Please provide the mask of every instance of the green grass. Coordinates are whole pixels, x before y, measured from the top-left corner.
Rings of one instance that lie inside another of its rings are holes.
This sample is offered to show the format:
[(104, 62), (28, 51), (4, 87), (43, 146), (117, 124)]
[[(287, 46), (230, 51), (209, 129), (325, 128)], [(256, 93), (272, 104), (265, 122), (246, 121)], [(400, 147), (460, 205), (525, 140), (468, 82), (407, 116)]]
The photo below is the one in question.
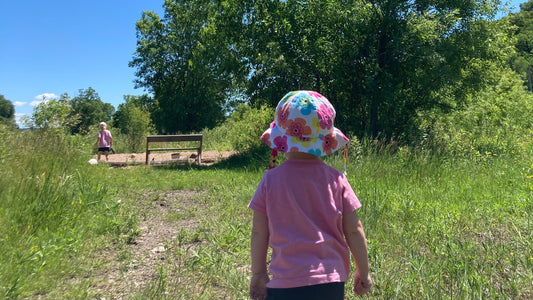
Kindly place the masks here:
[[(96, 289), (107, 284), (106, 270), (117, 270), (118, 281), (139, 270), (135, 248), (143, 229), (139, 227), (147, 218), (159, 214), (154, 210), (160, 202), (168, 205), (166, 214), (160, 216), (165, 224), (172, 224), (174, 233), (165, 239), (166, 252), (150, 268), (150, 275), (128, 291), (127, 299), (246, 299), (249, 275), (249, 241), (251, 213), (246, 207), (268, 163), (268, 152), (254, 152), (211, 167), (182, 166), (111, 168), (86, 164), (90, 154), (80, 150), (79, 141), (59, 135), (0, 133), (3, 143), (0, 147), (0, 252), (0, 299), (68, 298), (72, 299), (111, 298), (117, 294)], [(368, 238), (370, 262), (374, 285), (367, 299), (533, 299), (533, 155), (501, 157), (490, 154), (469, 159), (440, 156), (403, 149), (394, 154), (368, 154), (348, 157), (348, 178), (363, 205), (359, 212)], [(326, 158), (326, 162), (340, 169), (342, 162), (339, 156)], [(357, 299), (350, 290), (351, 282), (347, 287), (347, 299)]]

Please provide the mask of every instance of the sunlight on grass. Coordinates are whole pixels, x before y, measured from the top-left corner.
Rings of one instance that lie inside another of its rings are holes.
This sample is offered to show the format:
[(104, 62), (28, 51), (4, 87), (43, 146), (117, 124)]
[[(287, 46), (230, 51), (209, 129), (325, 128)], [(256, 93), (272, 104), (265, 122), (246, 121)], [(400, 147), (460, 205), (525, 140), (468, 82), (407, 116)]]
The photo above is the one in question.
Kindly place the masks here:
[[(23, 136), (3, 134), (4, 144), (0, 146), (0, 188), (1, 192), (0, 211), (0, 260), (3, 270), (0, 274), (0, 298), (55, 298), (67, 295), (71, 299), (124, 297), (138, 299), (246, 299), (249, 281), (249, 241), (251, 213), (246, 207), (266, 167), (268, 158), (264, 158), (264, 166), (239, 160), (243, 167), (234, 167), (223, 163), (208, 167), (186, 166), (111, 168), (104, 166), (89, 166), (86, 162), (88, 155), (78, 151), (77, 142), (61, 136), (41, 136), (27, 132)], [(389, 154), (370, 153), (349, 157), (348, 178), (363, 205), (359, 213), (366, 230), (374, 286), (368, 299), (533, 298), (533, 160), (517, 156), (484, 155), (472, 158), (457, 158), (404, 150)], [(154, 252), (155, 245), (144, 245), (148, 228), (141, 227), (153, 214), (169, 232), (158, 244), (165, 252)], [(335, 155), (325, 161), (340, 169), (343, 160)], [(347, 286), (347, 299), (357, 299), (351, 291), (352, 285), (350, 281)], [(23, 138), (17, 154), (9, 151)], [(142, 271), (145, 275), (133, 280)]]

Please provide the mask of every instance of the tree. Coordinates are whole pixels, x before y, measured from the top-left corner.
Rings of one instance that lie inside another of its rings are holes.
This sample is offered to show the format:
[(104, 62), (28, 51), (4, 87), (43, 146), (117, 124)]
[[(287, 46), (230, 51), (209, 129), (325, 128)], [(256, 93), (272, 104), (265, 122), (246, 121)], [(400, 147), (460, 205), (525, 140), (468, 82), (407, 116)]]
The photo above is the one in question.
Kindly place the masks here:
[(328, 97), (342, 114), (338, 120), (344, 128), (359, 135), (377, 136), (379, 132), (385, 136), (404, 135), (419, 111), (438, 106), (453, 106), (448, 97), (442, 97), (443, 92), (454, 92), (457, 104), (465, 99), (470, 91), (478, 89), (482, 84), (482, 70), (472, 67), (472, 62), (493, 59), (495, 52), (491, 49), (500, 45), (492, 24), (488, 21), (496, 12), (495, 4), (473, 1), (408, 1), (404, 0), (344, 1), (255, 1), (254, 14), (250, 19), (246, 38), (250, 40), (248, 55), (251, 66), (250, 86), (248, 90), (252, 103), (274, 103), (289, 89), (313, 89), (321, 92)]
[(150, 118), (150, 114), (147, 107), (149, 97), (145, 95), (141, 96), (136, 96), (124, 95), (125, 103), (119, 105), (117, 110), (113, 116), (113, 123), (115, 127), (119, 129), (121, 133), (125, 135), (125, 144), (127, 145), (128, 151), (133, 152), (141, 151), (144, 144), (146, 135), (152, 132), (154, 128)]
[(0, 125), (5, 125), (10, 128), (16, 128), (15, 115), (15, 109), (13, 104), (2, 95), (0, 95)]
[(154, 13), (145, 13), (137, 24), (138, 44), (134, 58), (130, 65), (137, 68), (137, 84), (153, 91), (157, 110), (154, 120), (160, 131), (170, 132), (200, 128), (209, 121), (218, 120), (224, 100), (237, 91), (244, 91), (245, 99), (256, 108), (265, 103), (273, 107), (287, 91), (299, 89), (310, 89), (318, 91), (327, 96), (341, 113), (336, 120), (342, 128), (357, 135), (396, 137), (406, 138), (420, 112), (437, 107), (452, 109), (459, 106), (475, 91), (484, 86), (483, 71), (484, 61), (501, 59), (506, 40), (499, 35), (501, 26), (490, 21), (497, 11), (498, 1), (476, 1), (346, 0), (251, 0), (201, 1), (167, 0), (165, 18), (161, 19)]
[(528, 84), (529, 90), (533, 92), (531, 75), (533, 74), (533, 0), (520, 5), (520, 12), (508, 15), (510, 24), (515, 26), (515, 30), (513, 33), (516, 39), (515, 46), (517, 52), (510, 56), (510, 63), (512, 68), (523, 77), (524, 81)]
[(153, 119), (159, 132), (169, 133), (197, 131), (207, 127), (214, 127), (224, 116), (224, 106), (227, 98), (236, 87), (238, 82), (236, 77), (243, 76), (240, 60), (242, 57), (236, 54), (236, 48), (223, 40), (229, 38), (226, 31), (220, 32), (221, 28), (228, 28), (232, 23), (225, 23), (219, 20), (229, 21), (225, 14), (232, 9), (224, 2), (220, 3), (205, 0), (191, 1), (177, 1), (165, 0), (165, 15), (163, 19), (153, 12), (144, 12), (141, 20), (137, 21), (137, 48), (130, 66), (136, 68), (137, 86), (146, 88), (153, 93), (155, 102)]
[(52, 128), (56, 128), (65, 127), (73, 124), (77, 124), (77, 120), (68, 119), (71, 111), (70, 103), (70, 98), (67, 93), (61, 95), (59, 100), (45, 100), (35, 107), (31, 120), (31, 125), (36, 127), (45, 129)]
[(75, 124), (71, 124), (70, 127), (71, 133), (76, 134), (84, 134), (89, 132), (89, 127), (104, 121), (111, 120), (112, 115), (115, 110), (111, 104), (103, 102), (95, 90), (90, 87), (85, 90), (81, 89), (79, 91), (79, 95), (73, 98), (70, 102), (71, 111), (68, 118), (80, 120)]

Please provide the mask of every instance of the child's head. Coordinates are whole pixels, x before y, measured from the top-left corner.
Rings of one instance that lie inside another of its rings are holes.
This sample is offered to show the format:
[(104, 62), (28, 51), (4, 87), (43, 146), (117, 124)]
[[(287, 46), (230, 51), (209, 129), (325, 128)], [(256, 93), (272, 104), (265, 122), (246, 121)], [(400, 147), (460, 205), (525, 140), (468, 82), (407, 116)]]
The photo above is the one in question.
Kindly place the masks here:
[(269, 129), (264, 132), (261, 139), (275, 151), (288, 152), (303, 152), (321, 156), (330, 154), (342, 148), (348, 143), (349, 139), (338, 129), (334, 127), (334, 121), (336, 113), (334, 108), (327, 98), (316, 92), (310, 91), (294, 91), (286, 94), (277, 105), (275, 119), (272, 123)]
[(102, 129), (102, 130), (106, 129), (107, 125), (105, 122), (101, 122), (99, 125), (100, 129)]

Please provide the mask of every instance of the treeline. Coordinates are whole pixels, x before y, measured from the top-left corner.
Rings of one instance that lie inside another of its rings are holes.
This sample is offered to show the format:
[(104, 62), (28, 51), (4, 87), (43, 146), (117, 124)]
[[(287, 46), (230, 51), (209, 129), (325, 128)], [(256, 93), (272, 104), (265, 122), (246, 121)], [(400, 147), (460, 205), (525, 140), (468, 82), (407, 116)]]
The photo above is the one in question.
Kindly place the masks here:
[(464, 110), (471, 105), (476, 105), (479, 93), (497, 85), (502, 75), (515, 76), (509, 59), (517, 54), (517, 30), (527, 25), (516, 21), (531, 11), (532, 2), (523, 5), (521, 14), (495, 21), (500, 1), (408, 1), (402, 0), (370, 1), (273, 1), (269, 0), (201, 1), (168, 1), (164, 2), (165, 16), (159, 16), (153, 12), (145, 12), (137, 24), (137, 50), (130, 64), (137, 69), (137, 84), (153, 92), (155, 107), (153, 115), (158, 130), (168, 132), (199, 130), (205, 127), (212, 127), (224, 119), (224, 112), (235, 102), (243, 101), (255, 107), (265, 104), (272, 106), (289, 90), (308, 89), (320, 91), (332, 101), (339, 112), (338, 125), (357, 136), (392, 137), (411, 143), (430, 133), (430, 128), (421, 126), (421, 115), (443, 115)]
[[(45, 99), (35, 107), (31, 116), (26, 116), (21, 119), (22, 125), (27, 129), (52, 130), (71, 135), (78, 135), (95, 140), (98, 129), (98, 124), (103, 121), (108, 122), (114, 134), (120, 134), (119, 149), (123, 151), (141, 151), (146, 134), (155, 132), (150, 116), (150, 109), (148, 105), (152, 102), (151, 98), (147, 95), (138, 96), (124, 95), (125, 102), (119, 105), (116, 111), (112, 104), (104, 102), (93, 88), (80, 89), (78, 95), (72, 98), (66, 93), (62, 94), (58, 99)], [(14, 116), (14, 105), (0, 94), (0, 132), (4, 128), (13, 130), (17, 128)]]
[[(85, 132), (90, 124), (97, 124), (104, 116), (89, 121), (87, 111), (103, 111), (124, 134), (133, 134), (131, 128), (148, 128), (162, 134), (205, 131), (230, 122), (234, 125), (244, 109), (260, 113), (267, 107), (272, 108), (287, 91), (299, 89), (316, 90), (327, 96), (338, 111), (337, 125), (353, 137), (392, 140), (401, 144), (421, 146), (439, 150), (463, 152), (506, 151), (532, 135), (533, 99), (527, 88), (532, 85), (530, 75), (533, 62), (533, 1), (522, 4), (520, 11), (498, 20), (494, 17), (504, 8), (499, 1), (412, 1), (402, 0), (352, 1), (240, 0), (212, 1), (203, 0), (193, 1), (166, 0), (163, 5), (166, 13), (162, 16), (146, 11), (136, 25), (137, 47), (130, 64), (136, 71), (136, 85), (147, 89), (152, 96), (127, 96), (114, 114), (107, 106), (94, 110), (84, 104), (98, 102), (91, 100), (95, 91), (90, 88), (68, 102), (71, 109), (63, 114), (65, 124), (73, 134)], [(33, 123), (41, 128), (48, 124), (36, 117), (53, 102), (49, 101), (47, 105), (35, 110)]]

